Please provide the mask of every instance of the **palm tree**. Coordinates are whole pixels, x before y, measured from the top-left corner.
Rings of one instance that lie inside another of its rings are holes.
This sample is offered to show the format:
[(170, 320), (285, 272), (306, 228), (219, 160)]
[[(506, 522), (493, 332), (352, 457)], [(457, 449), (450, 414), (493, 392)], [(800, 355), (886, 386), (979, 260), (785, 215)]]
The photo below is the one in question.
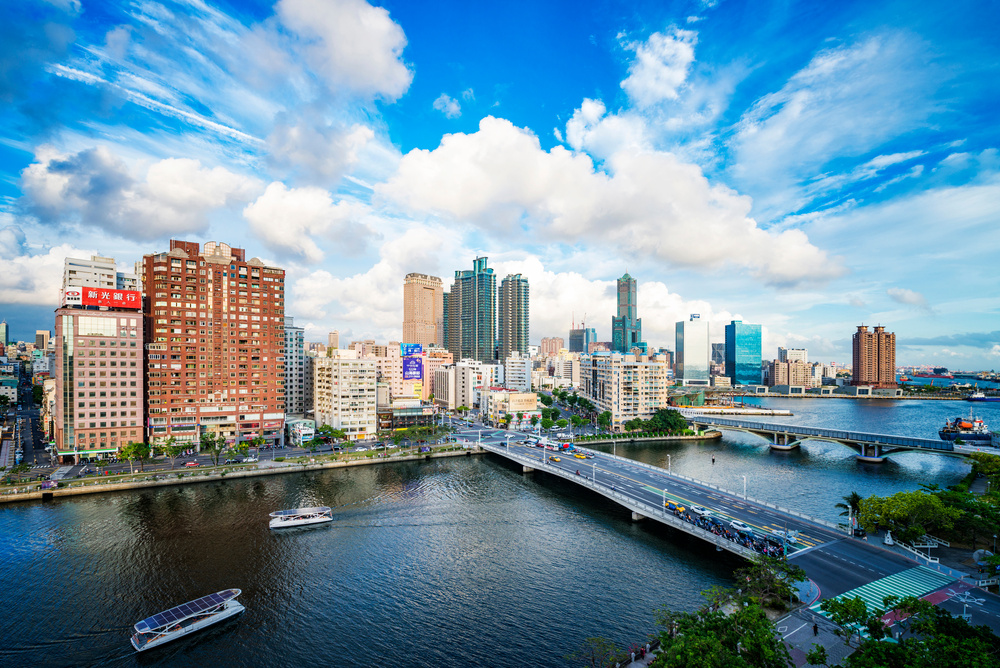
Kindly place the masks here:
[(844, 502), (835, 504), (835, 508), (842, 509), (841, 516), (851, 515), (856, 516), (860, 509), (860, 503), (863, 499), (862, 495), (852, 491), (850, 495), (842, 497)]

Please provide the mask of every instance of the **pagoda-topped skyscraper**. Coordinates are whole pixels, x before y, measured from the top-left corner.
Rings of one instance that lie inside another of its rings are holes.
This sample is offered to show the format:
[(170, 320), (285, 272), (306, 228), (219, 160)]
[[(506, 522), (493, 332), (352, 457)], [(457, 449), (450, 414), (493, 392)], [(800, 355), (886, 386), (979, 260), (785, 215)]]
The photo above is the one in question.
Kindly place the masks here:
[(644, 355), (647, 351), (647, 344), (643, 341), (641, 319), (637, 317), (637, 281), (626, 272), (617, 282), (617, 315), (612, 318), (612, 348), (614, 352), (629, 353), (638, 348)]

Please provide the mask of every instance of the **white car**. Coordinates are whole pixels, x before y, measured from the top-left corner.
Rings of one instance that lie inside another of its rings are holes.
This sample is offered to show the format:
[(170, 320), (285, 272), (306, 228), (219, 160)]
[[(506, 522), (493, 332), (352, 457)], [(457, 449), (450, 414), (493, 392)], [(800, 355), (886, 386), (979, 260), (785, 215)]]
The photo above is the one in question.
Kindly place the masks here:
[(730, 527), (735, 530), (739, 532), (748, 533), (753, 533), (753, 529), (748, 525), (738, 520), (734, 520), (730, 522)]
[(692, 513), (700, 517), (706, 517), (711, 515), (711, 511), (705, 507), (696, 505), (691, 505), (688, 510)]
[(772, 535), (779, 539), (785, 540), (789, 543), (797, 543), (798, 532), (796, 531), (772, 530)]

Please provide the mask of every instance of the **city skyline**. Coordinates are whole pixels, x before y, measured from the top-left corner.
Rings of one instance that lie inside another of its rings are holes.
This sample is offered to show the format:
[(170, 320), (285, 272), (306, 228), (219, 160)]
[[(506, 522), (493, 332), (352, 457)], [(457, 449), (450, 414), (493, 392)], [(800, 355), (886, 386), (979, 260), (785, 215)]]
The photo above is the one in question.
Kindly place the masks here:
[(290, 0), (250, 5), (26, 0), (0, 9), (11, 32), (3, 47), (0, 213), (0, 314), (18, 339), (31, 340), (36, 329), (51, 329), (64, 257), (115, 257), (122, 272), (173, 237), (200, 242), (226, 240), (288, 273), (287, 312), (314, 342), (336, 328), (346, 340), (401, 340), (402, 278), (413, 271), (449, 279), (455, 268), (487, 255), (497, 275), (522, 274), (532, 285), (531, 341), (567, 335), (574, 313), (587, 313), (599, 341), (612, 340), (607, 314), (615, 312), (616, 278), (626, 270), (638, 280), (644, 338), (652, 349), (673, 346), (674, 323), (700, 312), (717, 344), (732, 319), (761, 324), (765, 360), (779, 347), (809, 349), (812, 359), (848, 362), (857, 323), (883, 324), (897, 334), (896, 364), (992, 370), (1000, 359), (1000, 287), (989, 262), (1000, 243), (1000, 164), (990, 111), (996, 104), (999, 47), (991, 37), (998, 7), (928, 3), (916, 14), (891, 3), (811, 7), (699, 2), (480, 7), (443, 3), (423, 9), (401, 2)]

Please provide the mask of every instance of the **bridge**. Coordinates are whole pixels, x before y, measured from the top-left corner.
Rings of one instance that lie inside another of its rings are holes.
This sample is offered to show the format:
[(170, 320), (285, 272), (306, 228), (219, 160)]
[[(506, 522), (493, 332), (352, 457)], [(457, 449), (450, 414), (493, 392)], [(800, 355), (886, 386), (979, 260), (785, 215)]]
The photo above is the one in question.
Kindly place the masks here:
[(740, 431), (756, 435), (769, 440), (772, 449), (789, 450), (799, 447), (801, 441), (809, 439), (838, 443), (857, 451), (859, 460), (869, 462), (883, 462), (886, 455), (896, 451), (927, 451), (945, 454), (964, 454), (956, 450), (952, 442), (942, 440), (829, 429), (716, 417), (698, 414), (692, 411), (685, 411), (684, 417), (697, 429), (713, 428)]

